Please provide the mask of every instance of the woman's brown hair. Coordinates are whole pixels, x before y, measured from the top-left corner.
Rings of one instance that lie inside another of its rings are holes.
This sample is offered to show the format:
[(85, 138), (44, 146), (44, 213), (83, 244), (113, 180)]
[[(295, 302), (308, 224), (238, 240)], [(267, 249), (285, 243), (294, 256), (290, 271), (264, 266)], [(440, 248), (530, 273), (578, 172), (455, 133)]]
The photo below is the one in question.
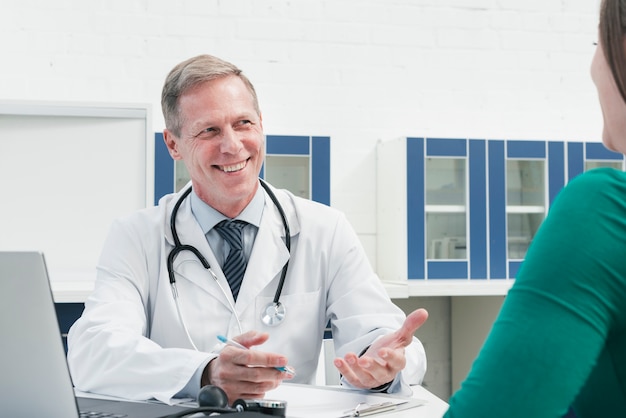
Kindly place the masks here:
[(625, 40), (626, 32), (626, 0), (603, 0), (601, 6), (599, 28), (599, 35), (602, 47), (610, 69), (623, 99), (626, 103), (626, 44)]

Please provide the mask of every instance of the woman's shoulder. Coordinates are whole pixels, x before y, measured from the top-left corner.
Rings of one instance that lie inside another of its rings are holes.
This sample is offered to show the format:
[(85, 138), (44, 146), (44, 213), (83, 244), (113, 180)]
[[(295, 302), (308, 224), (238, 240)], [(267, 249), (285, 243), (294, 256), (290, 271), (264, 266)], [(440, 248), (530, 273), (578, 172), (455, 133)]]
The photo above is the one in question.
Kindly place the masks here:
[(604, 183), (608, 181), (610, 186), (615, 181), (617, 185), (626, 181), (626, 172), (606, 167), (604, 168), (598, 168), (587, 171), (575, 177), (569, 181), (568, 185), (579, 185), (582, 187), (586, 187), (598, 185), (600, 183)]
[(603, 203), (611, 203), (621, 206), (626, 204), (626, 173), (612, 168), (598, 168), (583, 173), (571, 179), (558, 195), (554, 203), (556, 205), (565, 201), (569, 203), (574, 199), (578, 205), (583, 204), (595, 205)]

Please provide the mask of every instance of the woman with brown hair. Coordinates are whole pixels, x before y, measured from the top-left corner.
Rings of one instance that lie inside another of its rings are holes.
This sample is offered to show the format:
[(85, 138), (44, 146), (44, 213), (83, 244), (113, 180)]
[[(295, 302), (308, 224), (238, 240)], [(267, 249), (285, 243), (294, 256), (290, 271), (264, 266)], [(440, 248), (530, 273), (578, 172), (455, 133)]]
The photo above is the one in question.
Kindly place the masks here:
[[(536, 236), (498, 317), (468, 376), (459, 390), (452, 396), (446, 417), (515, 418), (561, 417), (566, 414), (580, 418), (595, 417), (626, 417), (626, 172), (606, 168), (589, 171), (570, 181), (555, 200)], [(603, 0), (601, 4), (598, 43), (591, 67), (591, 75), (597, 89), (604, 119), (603, 142), (607, 148), (626, 154), (626, 0)]]

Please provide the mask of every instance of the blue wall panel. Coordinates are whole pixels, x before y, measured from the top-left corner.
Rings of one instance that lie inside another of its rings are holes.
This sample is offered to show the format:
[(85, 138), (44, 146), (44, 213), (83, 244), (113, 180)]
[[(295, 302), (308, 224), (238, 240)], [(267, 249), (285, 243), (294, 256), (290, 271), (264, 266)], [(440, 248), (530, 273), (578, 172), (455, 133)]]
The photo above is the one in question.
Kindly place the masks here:
[(546, 156), (545, 141), (524, 141), (518, 140), (512, 141), (510, 140), (506, 142), (507, 148), (507, 158), (545, 158)]
[(406, 144), (407, 176), (407, 247), (408, 264), (407, 269), (409, 279), (425, 279), (425, 183), (424, 164), (425, 160), (424, 149), (424, 138), (407, 138)]
[(468, 255), (470, 258), (470, 278), (475, 279), (487, 279), (487, 197), (485, 184), (487, 184), (486, 169), (486, 144), (484, 140), (469, 140), (469, 147), (469, 248)]
[(586, 153), (585, 158), (587, 160), (613, 160), (620, 161), (624, 158), (623, 154), (612, 151), (606, 148), (603, 143), (590, 143), (585, 143), (585, 149)]
[(160, 198), (165, 195), (172, 192), (174, 188), (175, 175), (174, 170), (174, 161), (171, 157), (164, 142), (162, 133), (155, 133), (155, 166), (154, 189), (154, 205), (157, 205)]
[(266, 138), (266, 154), (287, 155), (310, 155), (310, 137), (306, 136), (291, 136), (269, 135)]
[(426, 156), (463, 157), (467, 156), (467, 141), (463, 139), (433, 138), (428, 138), (426, 144)]
[(509, 264), (509, 278), (513, 278), (512, 279), (516, 277), (520, 267), (521, 267), (522, 262), (520, 261), (510, 261)]
[(584, 151), (582, 143), (572, 142), (567, 143), (567, 152), (568, 180), (569, 181), (584, 171)]
[(488, 167), (489, 172), (488, 176), (489, 194), (489, 253), (490, 257), (489, 264), (490, 268), (489, 275), (490, 279), (502, 279), (506, 278), (507, 245), (506, 212), (506, 178), (504, 146), (504, 140), (491, 140), (488, 145)]
[(312, 177), (312, 200), (328, 205), (330, 205), (331, 198), (330, 193), (330, 179), (331, 175), (330, 166), (330, 137), (312, 137), (311, 141), (312, 145), (311, 172), (315, 174)]
[(467, 278), (468, 265), (467, 261), (428, 261), (428, 279), (462, 279)]
[(564, 148), (564, 143), (560, 142), (548, 142), (548, 185), (549, 203), (551, 204), (558, 193), (563, 187), (565, 183), (565, 171)]

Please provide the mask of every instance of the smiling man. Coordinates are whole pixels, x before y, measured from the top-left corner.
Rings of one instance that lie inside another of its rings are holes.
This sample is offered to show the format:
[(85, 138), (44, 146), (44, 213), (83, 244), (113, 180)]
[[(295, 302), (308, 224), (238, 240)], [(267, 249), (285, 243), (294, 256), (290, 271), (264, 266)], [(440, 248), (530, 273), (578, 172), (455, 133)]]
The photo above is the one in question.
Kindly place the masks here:
[[(169, 403), (173, 397), (195, 397), (202, 386), (210, 383), (225, 390), (231, 402), (238, 398), (261, 398), (285, 379), (299, 383), (313, 383), (326, 323), (331, 324), (337, 357), (334, 363), (347, 387), (410, 394), (409, 384), (421, 383), (426, 369), (425, 349), (413, 335), (428, 317), (422, 308), (407, 316), (392, 303), (370, 265), (355, 232), (340, 211), (272, 187), (258, 178), (265, 157), (262, 118), (254, 86), (237, 67), (214, 56), (200, 55), (178, 64), (167, 76), (161, 97), (165, 123), (164, 140), (173, 159), (183, 161), (192, 179), (180, 192), (164, 196), (156, 207), (145, 209), (113, 223), (99, 261), (95, 290), (86, 302), (83, 315), (70, 330), (68, 360), (77, 389), (138, 400), (155, 398)], [(221, 335), (239, 342), (246, 349), (217, 342)]]

